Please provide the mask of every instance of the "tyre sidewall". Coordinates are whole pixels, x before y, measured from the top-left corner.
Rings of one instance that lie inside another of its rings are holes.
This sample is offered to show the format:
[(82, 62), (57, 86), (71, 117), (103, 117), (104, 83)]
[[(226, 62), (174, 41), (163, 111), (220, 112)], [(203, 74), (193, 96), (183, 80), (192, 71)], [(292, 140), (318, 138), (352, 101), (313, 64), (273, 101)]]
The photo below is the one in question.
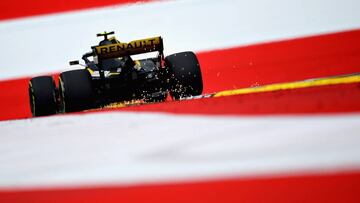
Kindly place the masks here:
[(194, 96), (202, 94), (203, 89), (203, 85), (201, 72), (200, 65), (196, 56), (193, 52), (182, 52), (178, 53), (165, 57), (165, 64), (168, 71), (168, 77), (170, 81), (169, 90), (170, 88), (170, 94), (174, 99), (178, 99), (182, 97)]
[(61, 103), (60, 107), (62, 112), (72, 112), (79, 111), (91, 108), (93, 103), (93, 91), (92, 87), (91, 76), (87, 70), (83, 69), (79, 70), (74, 70), (61, 73), (59, 79), (59, 91)]
[(56, 88), (55, 83), (53, 77), (49, 76), (38, 76), (40, 77), (35, 77), (30, 80), (29, 83), (29, 93), (30, 105), (31, 111), (33, 116), (43, 116), (55, 114), (57, 113), (57, 107)]

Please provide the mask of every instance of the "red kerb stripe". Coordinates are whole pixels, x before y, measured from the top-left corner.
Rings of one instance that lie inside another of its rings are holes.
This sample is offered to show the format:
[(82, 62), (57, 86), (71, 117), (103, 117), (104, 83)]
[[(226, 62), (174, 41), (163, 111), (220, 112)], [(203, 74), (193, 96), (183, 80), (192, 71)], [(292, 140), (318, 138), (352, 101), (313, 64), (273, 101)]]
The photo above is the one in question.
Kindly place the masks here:
[(238, 88), (264, 84), (302, 80), (312, 78), (360, 72), (360, 30), (353, 30), (355, 31), (344, 32), (310, 37), (269, 43), (229, 49), (205, 52), (198, 55), (201, 64), (204, 78), (205, 88), (205, 92), (216, 92), (221, 90)]
[(1, 12), (0, 13), (0, 20), (12, 19), (22, 17), (26, 17), (47, 14), (69, 11), (107, 6), (124, 4), (140, 2), (148, 2), (152, 0), (90, 0), (73, 0), (69, 1), (55, 0), (22, 0), (16, 1), (2, 0), (0, 3)]
[(316, 87), (260, 93), (212, 98), (195, 100), (188, 100), (177, 102), (169, 102), (145, 105), (133, 106), (125, 108), (114, 109), (106, 110), (110, 111), (151, 112), (159, 112), (181, 114), (219, 115), (259, 115), (290, 114), (341, 113), (360, 112), (360, 84), (345, 84), (341, 85), (336, 85)]
[(326, 203), (351, 202), (355, 203), (360, 202), (360, 174), (358, 170), (354, 172), (346, 172), (323, 175), (311, 175), (291, 176), (279, 178), (266, 178), (226, 179), (214, 181), (204, 181), (184, 183), (159, 184), (122, 187), (122, 186), (67, 189), (53, 189), (0, 192), (0, 202), (13, 203), (75, 203), (82, 202), (93, 203), (97, 202), (116, 203), (120, 202), (124, 203), (131, 202), (143, 203), (145, 202), (168, 203), (197, 203), (240, 202), (244, 203), (249, 202), (300, 202), (317, 203), (322, 202)]

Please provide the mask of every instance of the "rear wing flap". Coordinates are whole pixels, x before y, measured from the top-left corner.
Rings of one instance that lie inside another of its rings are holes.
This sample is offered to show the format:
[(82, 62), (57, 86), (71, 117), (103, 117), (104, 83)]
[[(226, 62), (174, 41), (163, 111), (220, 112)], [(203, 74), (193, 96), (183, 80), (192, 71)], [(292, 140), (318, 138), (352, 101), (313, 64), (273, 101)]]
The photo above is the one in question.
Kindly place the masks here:
[(162, 38), (159, 36), (157, 37), (149, 38), (132, 41), (128, 43), (119, 43), (101, 46), (97, 46), (93, 47), (95, 54), (99, 57), (97, 58), (101, 60), (103, 59), (114, 58), (126, 56), (139, 54), (158, 51), (162, 54), (163, 52), (163, 42)]

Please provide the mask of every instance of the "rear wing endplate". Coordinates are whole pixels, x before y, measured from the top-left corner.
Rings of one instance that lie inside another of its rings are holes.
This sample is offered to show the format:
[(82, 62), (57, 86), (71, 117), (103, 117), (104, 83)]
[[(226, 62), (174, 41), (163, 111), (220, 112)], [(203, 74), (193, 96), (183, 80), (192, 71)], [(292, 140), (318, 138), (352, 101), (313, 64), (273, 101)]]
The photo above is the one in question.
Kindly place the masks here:
[(128, 43), (119, 43), (101, 46), (99, 46), (93, 47), (96, 55), (97, 55), (99, 59), (104, 59), (121, 57), (126, 56), (139, 54), (151, 52), (158, 51), (162, 54), (163, 50), (163, 41), (161, 37), (159, 36), (160, 37), (156, 37), (143, 39), (132, 41)]

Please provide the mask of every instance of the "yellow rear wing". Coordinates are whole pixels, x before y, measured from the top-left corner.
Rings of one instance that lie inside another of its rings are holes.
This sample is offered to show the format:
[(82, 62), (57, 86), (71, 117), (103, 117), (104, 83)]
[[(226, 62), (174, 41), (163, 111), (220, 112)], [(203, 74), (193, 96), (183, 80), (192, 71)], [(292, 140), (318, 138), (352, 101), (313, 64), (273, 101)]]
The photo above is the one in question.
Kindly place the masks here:
[(161, 37), (159, 36), (160, 37), (156, 37), (143, 39), (132, 41), (128, 43), (119, 43), (101, 46), (98, 46), (94, 47), (95, 54), (97, 55), (99, 59), (104, 59), (121, 57), (130, 55), (134, 55), (139, 54), (151, 52), (158, 51), (162, 54), (163, 50), (163, 41)]

